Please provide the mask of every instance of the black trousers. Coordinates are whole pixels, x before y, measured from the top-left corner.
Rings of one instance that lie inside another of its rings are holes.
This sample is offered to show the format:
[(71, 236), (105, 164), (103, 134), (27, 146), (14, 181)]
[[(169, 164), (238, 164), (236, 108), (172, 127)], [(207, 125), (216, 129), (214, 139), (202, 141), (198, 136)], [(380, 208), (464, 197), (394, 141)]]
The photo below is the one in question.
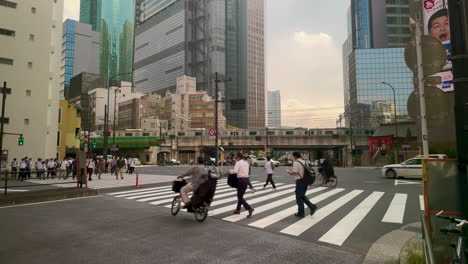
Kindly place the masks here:
[(273, 176), (273, 174), (268, 174), (266, 182), (264, 186), (265, 187), (269, 184), (267, 183), (271, 183), (271, 184), (273, 188), (276, 188), (275, 184), (272, 178)]
[(243, 207), (247, 210), (250, 210), (252, 207), (245, 201), (244, 196), (246, 190), (249, 183), (250, 182), (248, 178), (238, 178), (238, 182), (237, 193), (238, 201), (236, 210), (239, 211), (241, 210), (241, 206), (245, 206)]
[(93, 168), (87, 168), (88, 176), (88, 180), (92, 180)]

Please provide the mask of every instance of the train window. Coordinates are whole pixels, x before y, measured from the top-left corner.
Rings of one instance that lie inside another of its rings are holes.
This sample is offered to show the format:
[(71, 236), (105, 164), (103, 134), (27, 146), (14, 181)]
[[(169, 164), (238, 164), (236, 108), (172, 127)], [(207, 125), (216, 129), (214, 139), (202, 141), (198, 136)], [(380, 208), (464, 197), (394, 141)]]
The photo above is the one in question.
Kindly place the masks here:
[(253, 136), (251, 135), (257, 135), (257, 132), (255, 131), (250, 131), (252, 132), (249, 132), (249, 135)]
[(286, 131), (286, 135), (293, 135), (294, 133), (294, 131)]
[(185, 136), (185, 133), (183, 132), (178, 132), (178, 136)]
[(309, 131), (310, 133), (310, 135), (314, 135), (314, 131)]
[(150, 133), (143, 133), (144, 138), (145, 137), (149, 137), (150, 135)]
[(125, 133), (125, 136), (130, 136), (130, 137), (134, 135), (131, 133)]
[(195, 132), (195, 136), (202, 136), (202, 132)]
[(328, 135), (333, 135), (334, 134), (333, 131), (326, 131), (325, 134)]

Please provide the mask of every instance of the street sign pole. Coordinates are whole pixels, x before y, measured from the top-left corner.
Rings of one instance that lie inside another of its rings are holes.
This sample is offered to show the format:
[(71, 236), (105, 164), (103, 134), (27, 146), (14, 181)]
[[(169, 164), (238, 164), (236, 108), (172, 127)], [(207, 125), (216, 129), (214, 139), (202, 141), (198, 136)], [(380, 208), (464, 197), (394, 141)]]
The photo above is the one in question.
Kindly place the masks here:
[(450, 12), (450, 27), (451, 35), (452, 57), (453, 77), (455, 104), (455, 119), (456, 127), (457, 149), (459, 176), (460, 177), (459, 184), (460, 201), (463, 217), (468, 219), (468, 191), (468, 172), (467, 168), (468, 160), (468, 31), (468, 0), (448, 0), (448, 5)]

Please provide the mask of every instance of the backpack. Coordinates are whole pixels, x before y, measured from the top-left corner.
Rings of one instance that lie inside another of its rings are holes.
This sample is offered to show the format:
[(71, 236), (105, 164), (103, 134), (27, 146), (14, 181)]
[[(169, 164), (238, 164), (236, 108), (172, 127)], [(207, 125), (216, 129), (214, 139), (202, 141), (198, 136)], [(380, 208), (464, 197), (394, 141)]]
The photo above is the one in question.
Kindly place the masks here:
[(298, 161), (304, 168), (304, 175), (302, 176), (300, 175), (302, 179), (302, 182), (307, 185), (311, 185), (315, 182), (316, 178), (316, 174), (314, 169), (308, 164), (305, 165)]

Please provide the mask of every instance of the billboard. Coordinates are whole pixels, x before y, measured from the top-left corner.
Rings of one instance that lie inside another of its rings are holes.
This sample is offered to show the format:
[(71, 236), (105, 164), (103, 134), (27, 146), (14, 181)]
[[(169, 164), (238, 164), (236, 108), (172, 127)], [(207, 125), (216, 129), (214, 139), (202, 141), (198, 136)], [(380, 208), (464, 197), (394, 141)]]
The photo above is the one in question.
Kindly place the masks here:
[(448, 14), (447, 0), (423, 0), (423, 8), (424, 30), (425, 34), (439, 39), (444, 46), (447, 52), (447, 62), (442, 72), (441, 72), (432, 76), (440, 76), (442, 80), (441, 84), (436, 86), (445, 92), (453, 91), (454, 87), (451, 82), (453, 78), (452, 70), (451, 55), (451, 51), (450, 28)]

